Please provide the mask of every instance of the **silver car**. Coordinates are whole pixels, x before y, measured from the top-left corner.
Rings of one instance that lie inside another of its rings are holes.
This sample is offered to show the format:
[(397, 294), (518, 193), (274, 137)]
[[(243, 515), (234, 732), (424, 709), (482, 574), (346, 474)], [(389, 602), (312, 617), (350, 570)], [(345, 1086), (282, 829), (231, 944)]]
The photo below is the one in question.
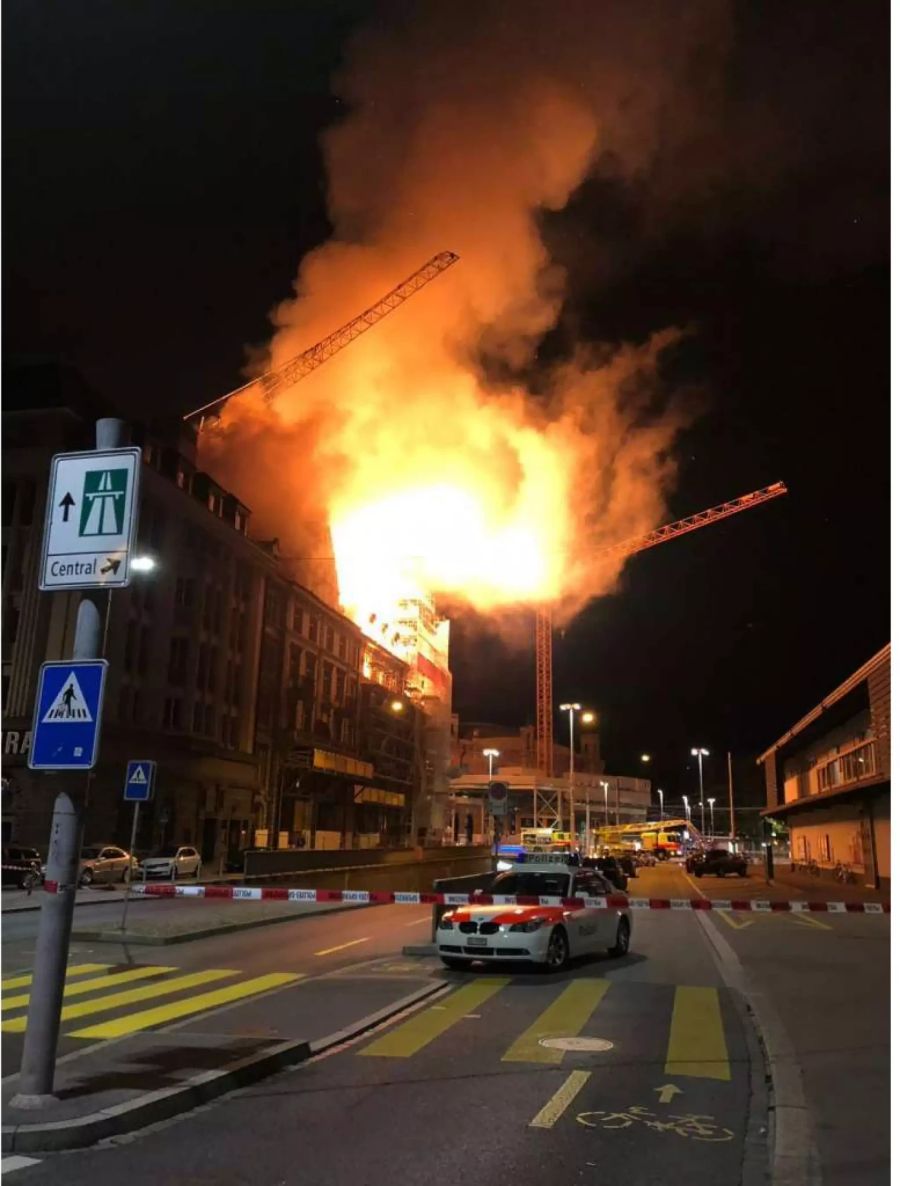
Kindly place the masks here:
[(141, 861), (141, 869), (145, 879), (162, 878), (173, 879), (184, 876), (200, 877), (201, 859), (199, 852), (191, 845), (169, 845), (161, 848)]
[(79, 885), (86, 886), (99, 883), (118, 882), (127, 882), (134, 874), (137, 863), (131, 855), (117, 846), (97, 844), (83, 848), (80, 855)]

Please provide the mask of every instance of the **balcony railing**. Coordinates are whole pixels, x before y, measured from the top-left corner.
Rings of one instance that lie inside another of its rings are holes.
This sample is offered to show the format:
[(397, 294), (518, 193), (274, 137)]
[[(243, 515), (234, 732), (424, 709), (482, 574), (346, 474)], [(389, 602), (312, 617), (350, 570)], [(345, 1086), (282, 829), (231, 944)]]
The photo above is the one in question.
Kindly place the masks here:
[(874, 740), (869, 740), (831, 759), (816, 767), (816, 793), (822, 793), (875, 775), (878, 770), (878, 761)]

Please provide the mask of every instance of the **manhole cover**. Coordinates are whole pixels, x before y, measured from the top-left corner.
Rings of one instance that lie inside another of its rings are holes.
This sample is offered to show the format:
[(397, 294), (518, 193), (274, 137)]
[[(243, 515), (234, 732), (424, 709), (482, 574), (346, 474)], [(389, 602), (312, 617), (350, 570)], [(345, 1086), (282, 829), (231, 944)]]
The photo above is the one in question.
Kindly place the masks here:
[(603, 1052), (612, 1049), (614, 1044), (610, 1041), (601, 1038), (581, 1037), (574, 1036), (570, 1037), (557, 1037), (540, 1039), (539, 1044), (544, 1047), (572, 1052)]

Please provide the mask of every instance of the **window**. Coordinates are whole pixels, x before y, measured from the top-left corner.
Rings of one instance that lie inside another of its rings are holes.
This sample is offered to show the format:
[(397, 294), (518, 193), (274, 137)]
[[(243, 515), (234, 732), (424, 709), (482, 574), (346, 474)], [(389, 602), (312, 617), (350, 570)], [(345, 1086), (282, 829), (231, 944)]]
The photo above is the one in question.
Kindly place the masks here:
[(132, 620), (127, 624), (124, 660), (125, 669), (129, 672), (133, 670), (135, 655), (135, 648), (137, 628), (137, 623)]
[[(171, 639), (168, 672), (168, 683), (181, 686), (185, 684), (188, 648), (188, 640), (183, 637), (175, 637)], [(142, 649), (144, 645), (144, 635), (147, 629), (142, 629)]]
[(194, 593), (194, 587), (195, 581), (191, 578), (186, 578), (178, 577), (176, 581), (175, 602), (177, 607), (188, 608), (193, 605)]
[(325, 648), (330, 654), (334, 649), (334, 630), (332, 626), (328, 625), (325, 631)]
[(303, 634), (303, 610), (300, 601), (294, 601), (293, 605), (292, 628), (295, 633)]
[(193, 733), (199, 735), (203, 732), (203, 705), (200, 701), (196, 701), (193, 710)]
[(305, 718), (305, 706), (303, 701), (298, 699), (295, 705), (294, 726), (295, 730), (301, 732), (304, 730)]
[(167, 697), (164, 702), (163, 723), (163, 728), (179, 731), (182, 729), (182, 699), (174, 697)]
[(322, 669), (323, 673), (323, 682), (322, 687), (323, 695), (326, 700), (332, 699), (332, 687), (334, 668), (331, 663), (325, 662)]
[(346, 635), (340, 634), (338, 637), (338, 657), (345, 660), (347, 656), (347, 640)]
[(340, 741), (343, 745), (347, 746), (351, 744), (351, 723), (349, 719), (345, 718), (341, 719), (340, 736)]
[(319, 620), (315, 615), (309, 614), (307, 621), (307, 636), (310, 640), (315, 642), (318, 640)]
[(345, 701), (346, 677), (345, 673), (341, 670), (337, 670), (336, 677), (335, 701), (339, 706), (343, 706)]
[(299, 684), (300, 678), (301, 649), (292, 643), (289, 648), (288, 679), (288, 686), (295, 687)]
[(210, 648), (207, 675), (207, 690), (212, 692), (215, 691), (217, 682), (218, 656), (218, 649), (214, 648)]
[(142, 695), (140, 689), (135, 689), (133, 693), (132, 708), (132, 723), (136, 724), (140, 724), (142, 719)]
[(20, 614), (19, 608), (10, 604), (6, 611), (4, 627), (5, 635), (4, 641), (9, 645), (13, 645), (16, 641), (19, 626)]
[(204, 714), (205, 720), (204, 722), (206, 735), (214, 736), (214, 709), (212, 705), (206, 705)]
[(306, 651), (303, 656), (303, 674), (306, 678), (314, 680), (316, 675), (316, 670), (317, 666), (316, 657), (312, 652)]
[(33, 516), (35, 500), (35, 486), (33, 481), (26, 479), (21, 483), (18, 493), (18, 526), (30, 526), (33, 520)]
[(4, 480), (2, 484), (2, 522), (3, 526), (8, 526), (12, 523), (14, 514), (16, 495), (16, 485), (14, 481), (10, 480)]

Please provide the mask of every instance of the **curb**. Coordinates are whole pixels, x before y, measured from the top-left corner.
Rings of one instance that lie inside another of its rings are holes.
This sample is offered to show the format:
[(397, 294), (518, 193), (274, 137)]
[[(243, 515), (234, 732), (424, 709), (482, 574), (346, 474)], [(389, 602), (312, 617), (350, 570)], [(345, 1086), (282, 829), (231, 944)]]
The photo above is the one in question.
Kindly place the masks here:
[(438, 953), (438, 948), (436, 943), (430, 944), (406, 945), (401, 948), (401, 954), (405, 956), (436, 956)]
[(164, 946), (194, 941), (225, 934), (272, 925), (300, 921), (306, 918), (316, 917), (364, 908), (368, 903), (337, 905), (329, 909), (306, 911), (302, 914), (279, 916), (233, 923), (170, 935), (157, 936), (138, 932), (72, 930), (72, 940), (153, 946)]
[(437, 993), (446, 990), (446, 984), (438, 982), (426, 986), (330, 1035), (312, 1042), (305, 1040), (289, 1040), (260, 1055), (246, 1056), (217, 1071), (202, 1072), (176, 1087), (166, 1088), (80, 1118), (43, 1124), (23, 1124), (2, 1126), (2, 1153), (45, 1153), (84, 1148), (105, 1139), (134, 1131), (187, 1112), (236, 1089), (250, 1085), (346, 1042)]
[(776, 1010), (765, 994), (757, 990), (733, 948), (706, 916), (698, 915), (698, 919), (711, 946), (726, 984), (740, 993), (745, 1000), (761, 1040), (768, 1067), (772, 1098), (769, 1108), (774, 1132), (770, 1181), (773, 1186), (818, 1186), (823, 1181), (812, 1113), (806, 1099), (802, 1075), (789, 1036)]
[[(102, 906), (115, 904), (120, 905), (125, 901), (124, 896), (109, 896), (105, 894), (95, 900), (80, 899), (74, 902), (75, 909), (82, 906)], [(40, 911), (42, 902), (39, 900), (32, 904), (14, 905), (3, 907), (0, 911), (0, 916), (16, 913), (35, 912)], [(166, 899), (154, 899), (147, 895), (147, 900), (164, 900)], [(133, 897), (132, 902), (138, 900)], [(34, 892), (39, 894), (40, 890)]]

